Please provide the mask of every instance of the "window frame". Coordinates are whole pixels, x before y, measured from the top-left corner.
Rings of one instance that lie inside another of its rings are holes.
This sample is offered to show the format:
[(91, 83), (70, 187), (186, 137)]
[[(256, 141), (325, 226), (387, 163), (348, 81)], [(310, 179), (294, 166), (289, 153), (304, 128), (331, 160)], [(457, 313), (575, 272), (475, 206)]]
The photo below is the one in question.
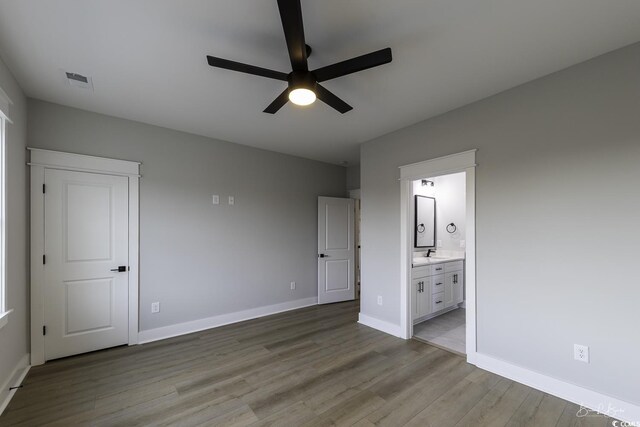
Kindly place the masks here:
[(1, 89), (0, 90), (0, 106), (5, 108), (0, 108), (0, 329), (7, 325), (8, 321), (8, 316), (13, 310), (9, 309), (7, 304), (6, 269), (6, 135), (7, 123), (11, 123), (8, 117), (8, 107), (11, 102)]

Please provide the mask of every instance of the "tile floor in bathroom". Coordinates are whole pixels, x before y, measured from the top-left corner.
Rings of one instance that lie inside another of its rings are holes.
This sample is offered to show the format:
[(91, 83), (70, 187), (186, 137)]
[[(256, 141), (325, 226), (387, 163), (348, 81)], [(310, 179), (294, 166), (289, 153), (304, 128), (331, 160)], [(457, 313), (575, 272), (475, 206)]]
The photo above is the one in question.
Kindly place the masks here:
[(466, 342), (465, 327), (466, 317), (464, 308), (459, 308), (428, 320), (424, 322), (414, 325), (414, 338), (463, 355), (466, 354), (465, 344)]

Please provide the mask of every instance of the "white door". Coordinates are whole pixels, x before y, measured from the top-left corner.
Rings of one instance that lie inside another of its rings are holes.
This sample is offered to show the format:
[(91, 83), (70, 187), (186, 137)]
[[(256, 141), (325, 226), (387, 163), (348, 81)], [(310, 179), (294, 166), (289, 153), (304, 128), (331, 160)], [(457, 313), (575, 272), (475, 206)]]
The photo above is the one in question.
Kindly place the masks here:
[(318, 303), (323, 304), (351, 300), (355, 299), (354, 274), (354, 199), (319, 197), (318, 202)]
[(45, 235), (44, 282), (45, 360), (58, 358), (128, 343), (128, 181), (127, 177), (47, 169), (45, 173)]

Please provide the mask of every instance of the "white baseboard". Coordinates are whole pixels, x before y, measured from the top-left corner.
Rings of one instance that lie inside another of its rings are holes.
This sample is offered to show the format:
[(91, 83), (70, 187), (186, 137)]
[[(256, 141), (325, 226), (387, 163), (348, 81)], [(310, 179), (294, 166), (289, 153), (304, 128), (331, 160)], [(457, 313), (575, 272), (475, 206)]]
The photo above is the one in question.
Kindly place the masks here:
[(317, 304), (318, 301), (317, 296), (303, 299), (240, 311), (182, 323), (138, 332), (138, 343), (141, 344), (187, 334), (243, 321), (301, 308)]
[(605, 413), (609, 410), (622, 412), (608, 413), (613, 417), (633, 425), (640, 425), (640, 406), (611, 397), (580, 386), (520, 367), (496, 358), (482, 354), (476, 353), (473, 358), (474, 364), (480, 368), (547, 393), (601, 413)]
[(359, 318), (358, 323), (381, 331), (403, 339), (403, 335), (401, 326), (369, 316), (359, 313)]
[(29, 362), (30, 354), (25, 354), (20, 360), (2, 386), (0, 390), (0, 415), (3, 413), (16, 391), (15, 389), (10, 391), (9, 388), (19, 386), (24, 379), (30, 368)]

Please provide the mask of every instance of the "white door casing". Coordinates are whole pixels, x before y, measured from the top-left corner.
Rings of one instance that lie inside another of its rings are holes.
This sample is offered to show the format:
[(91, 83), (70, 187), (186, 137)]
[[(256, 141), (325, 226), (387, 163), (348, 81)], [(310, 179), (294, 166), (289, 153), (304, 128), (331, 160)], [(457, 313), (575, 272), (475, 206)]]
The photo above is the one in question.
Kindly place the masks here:
[(474, 364), (477, 352), (476, 329), (476, 271), (475, 210), (475, 183), (476, 149), (464, 152), (406, 165), (400, 167), (400, 232), (401, 250), (399, 255), (400, 267), (400, 298), (401, 302), (400, 331), (400, 336), (405, 339), (409, 339), (413, 336), (412, 304), (411, 300), (413, 296), (411, 274), (413, 246), (412, 241), (412, 190), (411, 181), (465, 171), (466, 177), (466, 261), (464, 288), (466, 311), (466, 342), (467, 362)]
[[(128, 182), (127, 177), (82, 172), (49, 169), (45, 171), (45, 237), (44, 290), (45, 360), (49, 360), (124, 344), (128, 342)], [(115, 271), (121, 266), (125, 267), (123, 271)]]
[(354, 272), (355, 249), (354, 218), (354, 203), (353, 199), (326, 197), (318, 197), (318, 303), (321, 304), (352, 300), (355, 299)]
[[(45, 265), (45, 174), (49, 177), (56, 176), (56, 171), (66, 171), (87, 172), (82, 177), (89, 175), (106, 176), (105, 179), (126, 182), (125, 202), (119, 201), (127, 204), (126, 217), (119, 222), (125, 222), (126, 244), (124, 259), (114, 258), (117, 262), (108, 269), (128, 265), (128, 272), (117, 273), (128, 278), (125, 308), (127, 317), (124, 343), (119, 336), (116, 342), (133, 345), (138, 343), (139, 259), (139, 162), (112, 159), (46, 150), (29, 148), (31, 176), (31, 284), (30, 288), (31, 310), (31, 366), (45, 363), (45, 343), (44, 326), (48, 326), (47, 335), (52, 339), (52, 325), (46, 325), (45, 314), (50, 318), (52, 313), (45, 310), (49, 291), (45, 267), (53, 265), (52, 253), (47, 254)], [(92, 335), (86, 329), (103, 332), (108, 328), (98, 324), (106, 318), (106, 311), (88, 312), (87, 307), (98, 308), (100, 299), (94, 301), (90, 300), (81, 310), (76, 307), (68, 319), (65, 314), (64, 324), (58, 328), (67, 335)], [(87, 258), (95, 258), (95, 254), (101, 255), (99, 245), (80, 248), (83, 243), (77, 232), (83, 227), (91, 226), (72, 215), (71, 221), (78, 221), (75, 231), (67, 230), (71, 233), (70, 240), (74, 241), (68, 255), (78, 264), (91, 265)], [(101, 288), (103, 296), (105, 287), (100, 280), (113, 278), (114, 287), (123, 280), (108, 270), (106, 275), (91, 279), (94, 288)], [(67, 200), (73, 205), (77, 205), (80, 199), (92, 198), (102, 199), (86, 189), (73, 188), (75, 200)], [(86, 299), (86, 289), (81, 289), (79, 279), (67, 297), (65, 289), (65, 297), (73, 301)], [(55, 190), (51, 181), (47, 192), (51, 195)], [(47, 351), (47, 359), (58, 356)], [(86, 206), (87, 209), (99, 209), (99, 202), (96, 206)], [(60, 229), (59, 243), (62, 243), (62, 225)], [(58, 273), (59, 279), (70, 272)], [(114, 302), (123, 296), (119, 293)], [(49, 351), (53, 348), (48, 342)], [(95, 184), (105, 186), (104, 182)], [(77, 344), (68, 344), (73, 348)], [(93, 257), (88, 252), (94, 251)], [(79, 275), (78, 271), (70, 273)], [(123, 323), (120, 316), (118, 322)]]

